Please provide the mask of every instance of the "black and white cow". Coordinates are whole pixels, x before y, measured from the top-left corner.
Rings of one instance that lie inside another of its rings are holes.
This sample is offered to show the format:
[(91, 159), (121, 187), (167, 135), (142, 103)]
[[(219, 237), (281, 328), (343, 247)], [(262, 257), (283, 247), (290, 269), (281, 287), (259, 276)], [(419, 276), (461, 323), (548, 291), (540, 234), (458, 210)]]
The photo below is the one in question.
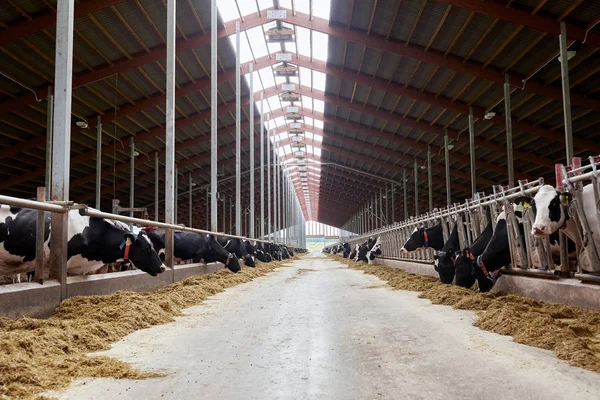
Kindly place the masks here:
[(434, 254), (434, 269), (438, 272), (441, 282), (445, 284), (450, 284), (453, 282), (455, 273), (454, 263), (455, 259), (455, 253), (460, 247), (458, 231), (458, 223), (455, 223), (452, 231), (448, 239), (438, 254)]
[[(544, 185), (538, 191), (531, 203), (535, 218), (532, 228), (531, 234), (537, 237), (542, 237), (553, 234), (562, 229), (566, 236), (579, 245), (578, 240), (577, 227), (575, 221), (569, 217), (567, 208), (571, 198), (569, 193), (563, 193), (557, 190), (552, 185)], [(600, 249), (599, 214), (597, 206), (595, 202), (594, 189), (592, 183), (583, 187), (582, 195), (583, 203), (583, 210), (588, 221), (596, 248)], [(571, 244), (571, 248), (575, 247)]]
[[(180, 260), (191, 260), (196, 263), (203, 261), (207, 263), (212, 262), (221, 262), (231, 271), (235, 273), (239, 272), (241, 268), (237, 257), (222, 247), (213, 235), (203, 234), (199, 234), (192, 232), (174, 231), (174, 257)], [(164, 260), (165, 242), (165, 231), (162, 229), (147, 229), (148, 236)]]
[(430, 247), (437, 251), (441, 250), (444, 244), (443, 237), (443, 231), (441, 223), (429, 228), (416, 228), (401, 249), (402, 254), (407, 254), (418, 249)]
[(268, 263), (272, 260), (271, 256), (264, 251), (260, 242), (258, 242), (254, 245), (248, 240), (244, 240), (244, 244), (247, 252), (252, 255), (257, 259), (262, 262)]
[(482, 254), (493, 236), (493, 229), (491, 221), (490, 221), (482, 232), (470, 246), (456, 253), (456, 258), (454, 263), (455, 275), (455, 281), (456, 285), (467, 288), (472, 287), (475, 282), (474, 269), (474, 264), (477, 257)]
[(381, 238), (379, 237), (378, 236), (370, 247), (366, 255), (367, 261), (370, 264), (375, 260), (376, 256), (380, 256), (382, 253), (381, 247), (382, 243)]
[(356, 250), (356, 255), (355, 262), (361, 262), (359, 261), (369, 262), (369, 258), (367, 256), (371, 250), (372, 250), (375, 245), (377, 241), (377, 239), (373, 238), (369, 238), (367, 241), (361, 244), (357, 245)]
[[(67, 271), (69, 275), (82, 275), (94, 273), (105, 265), (121, 260), (127, 260), (137, 268), (153, 276), (164, 272), (165, 268), (146, 233), (135, 234), (128, 230), (126, 224), (116, 221), (94, 218), (82, 215), (76, 209), (68, 212), (68, 240)], [(0, 210), (0, 275), (11, 275), (34, 271), (35, 267), (37, 227), (37, 211), (1, 205)], [(44, 254), (45, 267), (48, 266), (50, 250), (49, 245), (51, 230), (51, 222), (50, 213), (45, 213)]]
[(219, 236), (217, 239), (220, 245), (224, 247), (228, 251), (236, 255), (239, 259), (243, 260), (244, 264), (249, 267), (255, 267), (256, 265), (254, 260), (252, 256), (248, 252), (244, 243), (242, 239), (236, 238), (230, 238)]

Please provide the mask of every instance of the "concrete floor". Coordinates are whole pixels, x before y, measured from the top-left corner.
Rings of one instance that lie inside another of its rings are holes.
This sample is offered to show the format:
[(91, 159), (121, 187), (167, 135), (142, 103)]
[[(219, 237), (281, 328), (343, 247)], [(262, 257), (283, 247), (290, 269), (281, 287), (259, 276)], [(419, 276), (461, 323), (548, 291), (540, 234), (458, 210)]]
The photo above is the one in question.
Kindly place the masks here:
[(600, 399), (600, 375), (572, 367), (554, 358), (550, 352), (513, 343), (510, 338), (482, 331), (472, 326), (473, 313), (430, 304), (428, 300), (418, 299), (416, 293), (390, 290), (377, 278), (314, 254), (253, 282), (229, 289), (190, 309), (173, 323), (136, 332), (117, 343), (105, 354), (130, 362), (141, 369), (158, 370), (170, 373), (166, 378), (137, 381), (101, 379), (79, 380), (66, 390), (48, 394), (65, 399), (119, 398), (124, 399), (425, 399), (520, 399)]

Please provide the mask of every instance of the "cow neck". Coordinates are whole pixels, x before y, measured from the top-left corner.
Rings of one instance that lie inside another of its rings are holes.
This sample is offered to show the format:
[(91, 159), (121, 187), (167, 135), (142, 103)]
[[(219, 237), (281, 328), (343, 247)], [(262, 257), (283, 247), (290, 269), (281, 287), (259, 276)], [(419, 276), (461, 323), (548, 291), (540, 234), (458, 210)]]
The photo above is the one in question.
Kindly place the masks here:
[(488, 279), (492, 282), (496, 281), (495, 280), (495, 279), (491, 274), (486, 268), (482, 259), (482, 255), (477, 256), (476, 265), (480, 268), (482, 272), (485, 276)]
[(425, 248), (431, 247), (432, 248), (439, 251), (443, 246), (442, 226), (441, 223), (429, 228), (428, 228), (423, 231), (424, 245)]

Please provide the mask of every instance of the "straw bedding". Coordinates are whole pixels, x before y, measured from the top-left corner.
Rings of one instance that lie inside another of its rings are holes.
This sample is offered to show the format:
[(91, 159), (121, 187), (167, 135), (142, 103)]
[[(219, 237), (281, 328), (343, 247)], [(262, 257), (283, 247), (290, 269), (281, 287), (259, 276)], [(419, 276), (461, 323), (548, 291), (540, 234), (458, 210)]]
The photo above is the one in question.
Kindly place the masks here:
[(85, 353), (108, 349), (112, 343), (137, 330), (172, 321), (183, 309), (200, 303), (208, 297), (236, 285), (247, 282), (264, 275), (283, 265), (283, 261), (260, 264), (255, 268), (245, 268), (236, 275), (224, 269), (214, 274), (198, 275), (170, 285), (155, 292), (140, 293), (132, 292), (122, 292), (101, 296), (74, 297), (63, 301), (50, 319), (22, 318), (18, 319), (0, 318), (0, 398), (36, 398), (40, 392), (66, 387), (76, 377), (102, 377), (140, 379), (161, 376), (157, 373), (140, 372), (123, 362), (105, 356), (89, 356)]
[(458, 309), (473, 310), (477, 312), (477, 318), (474, 325), (482, 329), (505, 335), (512, 336), (515, 342), (552, 351), (556, 356), (574, 366), (600, 373), (600, 310), (588, 310), (563, 304), (552, 304), (540, 302), (520, 295), (499, 293), (479, 293), (474, 290), (442, 284), (436, 278), (409, 273), (400, 269), (379, 265), (357, 263), (339, 256), (331, 256), (352, 268), (377, 276), (394, 289), (422, 292), (419, 297), (429, 299), (432, 303), (451, 306)]

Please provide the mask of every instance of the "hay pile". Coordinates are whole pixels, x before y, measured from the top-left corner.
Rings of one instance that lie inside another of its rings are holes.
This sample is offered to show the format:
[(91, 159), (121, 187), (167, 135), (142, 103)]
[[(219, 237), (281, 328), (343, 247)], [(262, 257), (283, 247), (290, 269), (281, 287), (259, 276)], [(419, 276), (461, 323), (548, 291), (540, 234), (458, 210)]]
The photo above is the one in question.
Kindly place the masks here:
[(394, 289), (422, 292), (419, 297), (429, 299), (432, 303), (452, 306), (453, 308), (477, 311), (477, 318), (474, 325), (482, 329), (505, 335), (512, 336), (515, 342), (552, 351), (556, 356), (574, 366), (600, 373), (600, 310), (587, 310), (568, 305), (543, 303), (520, 295), (499, 293), (479, 293), (473, 290), (442, 284), (436, 278), (409, 273), (397, 268), (354, 262), (339, 256), (331, 256), (353, 269), (357, 269), (376, 276), (385, 281)]
[(172, 321), (183, 309), (200, 303), (208, 297), (236, 285), (247, 282), (264, 275), (281, 266), (284, 262), (272, 262), (267, 264), (257, 263), (257, 268), (245, 268), (237, 274), (224, 270), (211, 274), (195, 276), (165, 287), (155, 292), (140, 293), (123, 292), (102, 296), (74, 297), (63, 301), (51, 318), (45, 320), (26, 318), (16, 319), (0, 318), (0, 398), (33, 398), (41, 392), (65, 387), (76, 377), (104, 377), (138, 379), (156, 377), (161, 374), (137, 372), (127, 364), (111, 358), (102, 356), (90, 357), (86, 353), (108, 349), (110, 344), (137, 330)]

